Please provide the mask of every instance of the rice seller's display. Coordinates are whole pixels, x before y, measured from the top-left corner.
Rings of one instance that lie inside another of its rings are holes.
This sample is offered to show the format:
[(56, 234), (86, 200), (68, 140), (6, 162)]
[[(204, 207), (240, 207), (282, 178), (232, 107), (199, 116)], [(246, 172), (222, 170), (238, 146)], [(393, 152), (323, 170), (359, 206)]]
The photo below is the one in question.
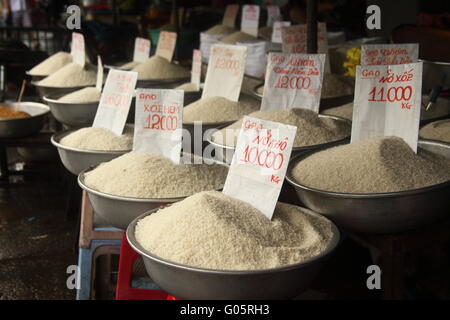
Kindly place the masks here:
[(450, 160), (434, 153), (419, 148), (417, 155), (404, 140), (398, 137), (377, 137), (356, 142), (351, 144), (339, 146), (317, 152), (294, 164), (290, 171), (294, 181), (304, 186), (325, 191), (347, 193), (375, 193), (396, 192), (416, 189), (438, 184), (450, 180)]
[(66, 65), (65, 66), (37, 83), (38, 85), (46, 87), (69, 87), (88, 86), (92, 86), (96, 84), (97, 72), (97, 67), (87, 63), (84, 67), (76, 63), (73, 62)]
[(351, 121), (352, 120), (353, 110), (353, 102), (349, 103), (348, 103), (341, 106), (330, 108), (327, 109), (322, 112), (324, 114), (331, 115), (343, 118)]
[[(300, 147), (321, 144), (339, 140), (349, 136), (351, 131), (351, 127), (349, 123), (328, 118), (319, 117), (317, 113), (306, 109), (294, 108), (296, 109), (269, 110), (252, 112), (249, 116), (260, 119), (273, 121), (298, 127), (294, 143), (294, 147)], [(220, 130), (212, 135), (212, 141), (229, 146), (235, 146), (240, 129), (242, 125), (242, 119)], [(232, 133), (233, 138), (226, 135)]]
[(197, 92), (199, 91), (196, 84), (191, 82), (187, 82), (189, 83), (185, 83), (175, 88), (175, 89), (180, 90), (182, 90), (188, 92)]
[(167, 79), (186, 78), (190, 78), (190, 71), (182, 66), (172, 63), (162, 57), (156, 55), (151, 57), (144, 62), (135, 67), (131, 71), (138, 72), (138, 80), (153, 79)]
[(419, 132), (419, 136), (423, 138), (428, 139), (440, 141), (450, 143), (450, 119), (445, 119), (447, 120), (443, 120), (430, 123), (421, 128)]
[(139, 221), (136, 227), (135, 234), (138, 243), (151, 254), (176, 263), (199, 268), (234, 271), (239, 270), (254, 270), (275, 268), (302, 262), (314, 257), (326, 250), (332, 237), (332, 224), (325, 218), (308, 215), (302, 212), (301, 208), (283, 203), (278, 203), (272, 220), (267, 219), (260, 211), (247, 203), (215, 191), (209, 191), (196, 194), (170, 206), (163, 208)]
[(235, 32), (230, 34), (225, 36), (225, 37), (219, 39), (220, 42), (230, 44), (234, 44), (238, 42), (256, 41), (258, 39), (257, 38), (247, 33), (241, 31), (237, 31)]
[(81, 103), (96, 102), (100, 100), (101, 95), (101, 91), (99, 90), (95, 87), (88, 87), (81, 89), (65, 95), (59, 98), (58, 100), (59, 102), (68, 103)]
[(72, 55), (69, 53), (60, 51), (52, 55), (34, 67), (29, 71), (29, 74), (35, 76), (47, 76), (57, 71), (66, 65), (71, 63), (73, 60)]
[(235, 30), (235, 28), (229, 27), (222, 24), (219, 24), (212, 27), (205, 31), (203, 32), (209, 35), (227, 35), (233, 33)]
[(107, 129), (99, 127), (91, 127), (79, 129), (69, 134), (60, 140), (60, 144), (65, 146), (84, 150), (107, 151), (116, 151), (131, 150), (133, 143), (133, 126), (125, 126), (123, 134), (120, 136), (115, 135), (114, 133)]

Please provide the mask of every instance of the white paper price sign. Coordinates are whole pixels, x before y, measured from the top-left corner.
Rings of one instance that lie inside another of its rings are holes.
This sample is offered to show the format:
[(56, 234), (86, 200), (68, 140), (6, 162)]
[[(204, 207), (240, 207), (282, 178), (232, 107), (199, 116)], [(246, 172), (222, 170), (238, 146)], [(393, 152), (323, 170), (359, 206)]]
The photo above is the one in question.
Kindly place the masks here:
[(73, 32), (72, 35), (71, 49), (71, 53), (74, 62), (82, 66), (86, 65), (85, 64), (85, 42), (84, 37), (83, 35), (79, 33)]
[(264, 93), (261, 106), (261, 110), (300, 108), (309, 109), (318, 113), (322, 86), (325, 58), (325, 54), (297, 54), (269, 53), (264, 89)]
[(96, 86), (97, 90), (98, 90), (101, 92), (103, 84), (103, 66), (102, 61), (100, 56), (98, 54), (97, 59), (97, 71)]
[(183, 100), (184, 94), (183, 90), (155, 89), (136, 89), (136, 108), (134, 134), (133, 151), (146, 152), (163, 156), (170, 159), (175, 163), (180, 164), (182, 141), (182, 130)]
[(397, 136), (403, 138), (416, 153), (420, 118), (422, 75), (422, 62), (418, 63), (386, 66), (357, 66), (355, 94), (351, 139), (353, 142), (377, 136)]
[(221, 96), (233, 101), (238, 101), (239, 96), (242, 84), (245, 67), (247, 54), (247, 48), (243, 46), (215, 44), (211, 48), (210, 57), (208, 65), (206, 77), (202, 95), (202, 98), (217, 96)]
[(281, 34), (283, 26), (284, 27), (286, 27), (291, 25), (291, 22), (289, 21), (275, 21), (273, 25), (273, 28), (271, 42), (276, 43), (282, 43), (282, 34)]
[(237, 14), (238, 14), (239, 9), (239, 5), (227, 5), (224, 15), (223, 19), (222, 24), (229, 27), (234, 27)]
[(306, 48), (307, 32), (306, 25), (296, 25), (292, 26), (282, 27), (281, 35), (282, 33), (282, 53), (306, 53)]
[(106, 81), (100, 100), (96, 115), (93, 124), (94, 127), (102, 127), (110, 130), (117, 135), (121, 135), (126, 122), (132, 98), (132, 95), (136, 85), (138, 73), (129, 71), (123, 71), (111, 69), (108, 74)]
[(267, 26), (273, 26), (274, 22), (279, 21), (280, 21), (282, 17), (281, 15), (280, 8), (277, 6), (273, 5), (269, 5), (265, 8), (267, 8), (268, 19), (267, 22)]
[(201, 74), (202, 64), (202, 55), (200, 50), (193, 50), (192, 68), (191, 73), (191, 82), (195, 84), (198, 90), (200, 89)]
[(136, 37), (135, 41), (133, 57), (133, 61), (136, 62), (142, 62), (146, 61), (149, 57), (150, 53), (150, 49), (151, 45), (150, 40), (144, 38)]
[(295, 137), (297, 127), (260, 119), (245, 116), (243, 120), (243, 124), (238, 137), (236, 148), (224, 187), (223, 193), (249, 203), (259, 210), (267, 217), (271, 220), (285, 176)]
[(247, 33), (256, 37), (258, 36), (258, 25), (259, 21), (260, 7), (257, 5), (244, 5), (243, 7), (241, 25), (241, 31)]
[(175, 32), (171, 32), (162, 31), (160, 34), (158, 44), (156, 50), (156, 55), (160, 56), (166, 59), (171, 63), (172, 59), (175, 48), (176, 43), (177, 35)]
[(419, 46), (417, 43), (412, 43), (408, 44), (381, 44), (361, 45), (361, 65), (389, 65), (404, 64), (413, 63), (417, 62), (418, 58)]

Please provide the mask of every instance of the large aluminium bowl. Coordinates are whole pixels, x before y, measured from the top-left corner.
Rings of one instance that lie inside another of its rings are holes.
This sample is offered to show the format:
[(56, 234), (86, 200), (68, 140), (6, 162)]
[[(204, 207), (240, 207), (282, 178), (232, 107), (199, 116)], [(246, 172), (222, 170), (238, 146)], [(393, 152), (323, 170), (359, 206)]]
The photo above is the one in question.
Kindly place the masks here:
[[(235, 146), (229, 146), (221, 144), (212, 140), (211, 134), (207, 136), (207, 141), (214, 149), (214, 156), (216, 160), (231, 164), (232, 159), (235, 151)], [(321, 144), (301, 147), (293, 147), (292, 149), (291, 158), (297, 155), (311, 150), (318, 149), (340, 145), (348, 142), (350, 135), (342, 139)], [(319, 114), (319, 117), (324, 118), (328, 118), (347, 123), (351, 126), (351, 121), (340, 117), (329, 115), (325, 115)], [(221, 129), (226, 127), (228, 125), (224, 125)]]
[(70, 87), (51, 87), (39, 85), (39, 82), (32, 82), (32, 86), (33, 85), (37, 88), (40, 98), (42, 99), (46, 96), (54, 95), (59, 96), (73, 92), (84, 88), (88, 86), (93, 86), (91, 85), (82, 86)]
[(99, 164), (100, 163), (109, 161), (126, 153), (132, 150), (114, 151), (108, 151), (88, 150), (78, 149), (62, 145), (60, 142), (62, 138), (78, 129), (69, 129), (54, 134), (51, 138), (51, 142), (57, 149), (62, 162), (65, 168), (73, 174), (77, 175), (84, 170), (88, 168)]
[(12, 109), (16, 107), (17, 111), (21, 111), (30, 114), (30, 117), (22, 118), (0, 119), (0, 138), (14, 138), (27, 136), (39, 132), (42, 128), (44, 123), (44, 119), (46, 115), (50, 113), (49, 107), (41, 103), (31, 102), (22, 102), (18, 103), (3, 103), (1, 105)]
[[(322, 150), (316, 150), (293, 158), (286, 175), (286, 180), (294, 187), (301, 202), (307, 207), (325, 216), (335, 222), (338, 226), (350, 231), (362, 234), (392, 234), (415, 229), (448, 216), (450, 205), (450, 180), (443, 183), (419, 189), (397, 192), (366, 194), (356, 194), (332, 192), (315, 189), (295, 182), (291, 174), (292, 166), (313, 153)], [(436, 142), (420, 140), (419, 147), (446, 156), (450, 158), (450, 146)]]
[[(328, 246), (322, 253), (303, 262), (282, 267), (270, 269), (249, 271), (235, 271), (213, 270), (194, 267), (178, 264), (161, 258), (145, 250), (137, 241), (135, 237), (135, 228), (138, 221), (159, 209), (155, 209), (141, 215), (131, 222), (127, 229), (127, 239), (132, 248), (142, 256), (148, 274), (159, 287), (171, 295), (181, 299), (238, 300), (283, 299), (288, 299), (296, 297), (309, 286), (316, 276), (324, 263), (339, 243), (340, 234), (336, 226), (332, 223), (332, 231), (333, 235)], [(302, 210), (309, 214), (317, 217), (317, 214), (307, 209)]]
[(43, 99), (47, 104), (50, 108), (51, 112), (56, 119), (61, 123), (70, 126), (76, 127), (91, 126), (94, 120), (98, 107), (99, 101), (94, 102), (76, 103), (72, 103), (62, 102), (58, 101), (58, 95), (51, 95), (47, 96), (44, 96)]
[(138, 198), (114, 195), (98, 191), (91, 188), (85, 184), (85, 173), (95, 169), (95, 167), (91, 167), (81, 172), (78, 177), (78, 182), (81, 188), (87, 192), (91, 203), (95, 213), (99, 215), (109, 226), (121, 229), (126, 229), (130, 222), (143, 213), (147, 211), (164, 205), (182, 200), (187, 197), (186, 196), (169, 198)]
[(172, 89), (182, 84), (190, 81), (190, 77), (184, 77), (182, 78), (160, 79), (138, 79), (137, 81), (136, 88), (150, 88), (154, 89), (157, 88), (168, 89)]

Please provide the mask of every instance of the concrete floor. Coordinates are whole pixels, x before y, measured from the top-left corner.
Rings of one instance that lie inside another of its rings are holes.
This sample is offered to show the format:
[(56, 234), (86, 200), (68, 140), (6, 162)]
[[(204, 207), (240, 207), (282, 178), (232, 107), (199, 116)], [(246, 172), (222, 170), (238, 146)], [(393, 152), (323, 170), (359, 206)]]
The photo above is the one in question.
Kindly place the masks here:
[(66, 197), (64, 189), (57, 183), (47, 184), (37, 186), (26, 186), (0, 187), (0, 300), (5, 299), (73, 299), (75, 295), (74, 291), (67, 289), (66, 284), (67, 275), (66, 270), (69, 265), (76, 264), (76, 252), (74, 248), (75, 242), (76, 221), (67, 221), (64, 210)]

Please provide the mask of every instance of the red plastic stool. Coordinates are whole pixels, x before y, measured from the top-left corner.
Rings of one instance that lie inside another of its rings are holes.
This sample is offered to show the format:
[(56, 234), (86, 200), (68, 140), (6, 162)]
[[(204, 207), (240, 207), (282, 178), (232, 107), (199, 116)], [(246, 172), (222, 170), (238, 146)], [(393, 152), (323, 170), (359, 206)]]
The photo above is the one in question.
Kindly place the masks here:
[(116, 291), (116, 300), (176, 300), (165, 292), (161, 290), (152, 289), (132, 288), (131, 285), (133, 274), (133, 266), (135, 262), (141, 256), (132, 249), (127, 240), (125, 232), (124, 231), (122, 238), (122, 242), (120, 250), (120, 255), (117, 286)]

